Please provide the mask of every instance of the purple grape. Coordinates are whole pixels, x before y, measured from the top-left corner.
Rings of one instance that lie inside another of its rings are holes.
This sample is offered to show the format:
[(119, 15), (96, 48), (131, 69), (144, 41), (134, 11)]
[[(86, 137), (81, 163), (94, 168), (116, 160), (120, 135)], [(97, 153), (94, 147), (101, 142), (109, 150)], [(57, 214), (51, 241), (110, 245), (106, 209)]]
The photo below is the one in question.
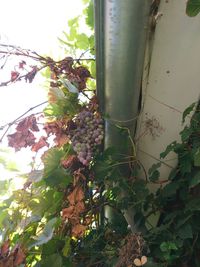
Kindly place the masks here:
[(91, 161), (95, 151), (97, 150), (99, 145), (102, 143), (104, 134), (103, 129), (103, 121), (98, 115), (87, 110), (84, 110), (78, 114), (77, 115), (74, 119), (74, 123), (76, 124), (76, 129), (70, 131), (69, 136), (71, 140), (73, 149), (77, 154), (77, 156), (79, 160), (83, 165), (87, 166), (89, 165)]

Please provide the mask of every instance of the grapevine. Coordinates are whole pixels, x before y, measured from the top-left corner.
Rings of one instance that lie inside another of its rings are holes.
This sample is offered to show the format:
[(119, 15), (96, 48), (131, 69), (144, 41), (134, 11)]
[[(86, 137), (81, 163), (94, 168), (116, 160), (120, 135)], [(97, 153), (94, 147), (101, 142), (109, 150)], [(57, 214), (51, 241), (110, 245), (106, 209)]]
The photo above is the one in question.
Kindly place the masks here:
[[(62, 60), (55, 60), (32, 51), (9, 45), (0, 45), (0, 54), (7, 56), (0, 68), (5, 68), (8, 57), (15, 57), (19, 59), (18, 65), (14, 66), (10, 74), (10, 79), (2, 82), (0, 86), (4, 86), (24, 80), (29, 83), (33, 82), (38, 72), (46, 70), (46, 75), (48, 82), (48, 100), (31, 108), (16, 119), (0, 127), (3, 133), (0, 139), (8, 138), (8, 144), (16, 153), (22, 149), (31, 149), (34, 155), (30, 173), (24, 175), (25, 182), (22, 188), (13, 191), (11, 195), (0, 203), (0, 234), (2, 238), (0, 248), (0, 267), (130, 267), (141, 266), (150, 267), (199, 266), (200, 230), (199, 222), (200, 216), (199, 208), (200, 204), (199, 190), (200, 178), (200, 144), (199, 140), (200, 130), (199, 122), (200, 118), (200, 103), (194, 103), (183, 112), (183, 123), (187, 117), (191, 121), (180, 134), (181, 139), (180, 143), (174, 142), (168, 146), (148, 172), (137, 159), (136, 150), (132, 161), (127, 155), (117, 153), (114, 147), (110, 147), (104, 150), (104, 134), (105, 114), (100, 114), (95, 86), (95, 78), (94, 39), (93, 33), (88, 39), (83, 33), (69, 39), (76, 48), (79, 40), (90, 40), (89, 48), (76, 58), (66, 55)], [(178, 155), (178, 165), (165, 180), (159, 181), (160, 174), (159, 169), (162, 164), (168, 165), (163, 160), (170, 151)], [(139, 233), (131, 233), (129, 226), (124, 218), (124, 211), (134, 208), (134, 223), (143, 230)], [(125, 143), (134, 143), (127, 129), (118, 126), (116, 121), (116, 128), (123, 134)], [(113, 221), (108, 219), (105, 213), (105, 207), (110, 209), (116, 215)], [(43, 112), (33, 113), (34, 108), (38, 107), (47, 104)], [(9, 183), (0, 181), (3, 190), (7, 192)], [(122, 166), (129, 168), (127, 178), (122, 173)], [(149, 188), (155, 183), (159, 189), (152, 193)], [(145, 173), (146, 180), (140, 179), (141, 167)], [(87, 7), (88, 14), (93, 10), (92, 1)], [(151, 215), (156, 217), (158, 222), (152, 224)], [(0, 157), (1, 162), (6, 168), (9, 164)], [(70, 25), (77, 24), (78, 18), (74, 18)], [(87, 58), (83, 58), (88, 51), (92, 52)], [(193, 4), (193, 0), (188, 1), (188, 8)], [(152, 1), (157, 10), (158, 1)], [(87, 19), (92, 28), (91, 19)], [(36, 162), (39, 154), (39, 164)]]

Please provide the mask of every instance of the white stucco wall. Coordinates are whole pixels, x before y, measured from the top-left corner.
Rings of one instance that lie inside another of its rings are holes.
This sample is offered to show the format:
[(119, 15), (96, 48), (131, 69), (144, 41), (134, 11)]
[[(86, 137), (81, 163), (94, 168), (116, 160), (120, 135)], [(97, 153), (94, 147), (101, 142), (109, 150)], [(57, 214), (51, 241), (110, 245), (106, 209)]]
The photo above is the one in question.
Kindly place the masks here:
[[(200, 93), (200, 15), (194, 18), (190, 18), (185, 14), (186, 1), (182, 0), (161, 0), (159, 11), (164, 15), (158, 20), (156, 28), (147, 87), (143, 89), (143, 97), (144, 105), (141, 116), (137, 134), (138, 138), (137, 142), (138, 154), (139, 159), (147, 170), (152, 164), (158, 162), (153, 158), (159, 158), (159, 154), (164, 151), (167, 145), (173, 141), (179, 139), (179, 133), (182, 128), (181, 121), (183, 112), (187, 106), (198, 100)], [(166, 179), (170, 170), (168, 166), (163, 166), (162, 169), (161, 179)], [(167, 159), (166, 163), (172, 166), (176, 166), (176, 161), (171, 153)], [(150, 125), (152, 122), (153, 126)]]

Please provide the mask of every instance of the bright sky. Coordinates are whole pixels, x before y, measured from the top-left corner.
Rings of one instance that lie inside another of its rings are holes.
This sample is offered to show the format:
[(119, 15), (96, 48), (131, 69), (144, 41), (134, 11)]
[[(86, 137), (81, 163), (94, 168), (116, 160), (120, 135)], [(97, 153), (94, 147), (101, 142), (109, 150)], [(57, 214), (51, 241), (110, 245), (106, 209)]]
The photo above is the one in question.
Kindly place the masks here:
[[(56, 37), (62, 36), (62, 31), (68, 31), (67, 21), (72, 18), (78, 15), (82, 12), (83, 6), (82, 0), (59, 0), (55, 1), (45, 0), (36, 0), (32, 1), (22, 0), (5, 0), (1, 2), (0, 27), (0, 43), (5, 43), (31, 49), (36, 51), (40, 54), (55, 56), (59, 56), (60, 45)], [(12, 121), (28, 109), (46, 100), (46, 93), (40, 85), (37, 79), (34, 83), (30, 84), (19, 82), (12, 86), (4, 87), (0, 87), (0, 126), (5, 123)], [(30, 157), (22, 157), (17, 156), (18, 160), (21, 160), (21, 164), (24, 166), (30, 161)], [(0, 70), (0, 81), (5, 81), (2, 76)], [(1, 173), (0, 179), (2, 179), (2, 170)], [(0, 130), (0, 137), (2, 132)]]

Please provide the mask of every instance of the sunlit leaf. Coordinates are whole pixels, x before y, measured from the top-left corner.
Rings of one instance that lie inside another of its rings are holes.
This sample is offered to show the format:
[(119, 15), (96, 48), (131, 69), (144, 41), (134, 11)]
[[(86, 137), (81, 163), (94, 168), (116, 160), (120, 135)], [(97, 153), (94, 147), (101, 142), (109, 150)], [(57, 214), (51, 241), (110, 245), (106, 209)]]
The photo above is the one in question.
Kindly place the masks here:
[(33, 239), (37, 240), (32, 244), (31, 243), (31, 247), (38, 246), (48, 242), (48, 241), (52, 239), (54, 230), (54, 227), (57, 220), (57, 218), (54, 218), (47, 222), (47, 223), (42, 231), (38, 236)]
[(56, 169), (60, 166), (60, 162), (62, 157), (64, 156), (65, 152), (61, 149), (56, 148), (52, 148), (45, 152), (45, 153), (42, 158), (44, 165), (44, 177), (47, 177), (49, 175)]
[(68, 236), (68, 238), (66, 238), (65, 244), (62, 250), (64, 256), (67, 257), (68, 257), (71, 251), (71, 247), (70, 244), (71, 240)]
[(80, 47), (78, 48), (84, 50), (88, 49), (89, 45), (88, 36), (86, 34), (82, 33), (80, 34), (78, 34), (76, 38), (76, 43), (77, 47)]
[(76, 86), (73, 85), (70, 81), (66, 79), (60, 78), (60, 80), (65, 87), (70, 91), (68, 92), (75, 93), (79, 93), (79, 92)]
[(44, 170), (35, 170), (31, 171), (28, 175), (28, 181), (33, 182), (38, 182), (42, 179), (44, 174)]
[(86, 23), (92, 30), (94, 27), (94, 5), (93, 1), (90, 1), (90, 2), (87, 8), (85, 13), (86, 15)]

